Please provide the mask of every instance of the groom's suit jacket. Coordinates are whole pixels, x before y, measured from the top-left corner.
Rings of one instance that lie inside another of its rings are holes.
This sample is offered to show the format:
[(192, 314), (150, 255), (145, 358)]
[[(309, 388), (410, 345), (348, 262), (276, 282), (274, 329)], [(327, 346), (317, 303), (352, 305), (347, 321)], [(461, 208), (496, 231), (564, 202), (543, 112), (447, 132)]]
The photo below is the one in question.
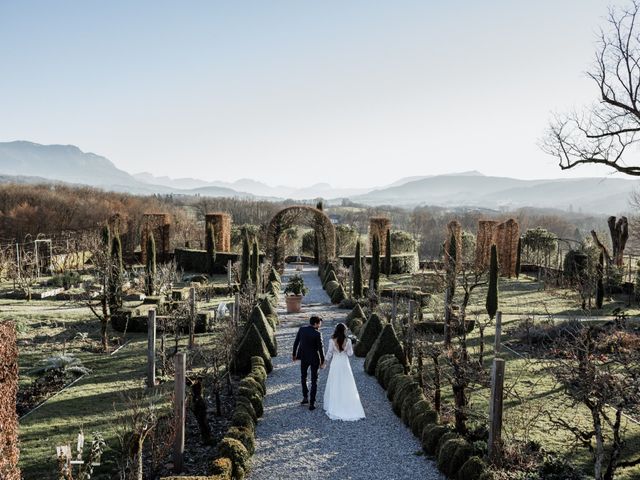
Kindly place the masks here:
[(296, 336), (293, 347), (293, 356), (302, 362), (313, 366), (317, 366), (324, 363), (324, 357), (322, 337), (321, 333), (316, 329), (310, 325), (300, 327)]

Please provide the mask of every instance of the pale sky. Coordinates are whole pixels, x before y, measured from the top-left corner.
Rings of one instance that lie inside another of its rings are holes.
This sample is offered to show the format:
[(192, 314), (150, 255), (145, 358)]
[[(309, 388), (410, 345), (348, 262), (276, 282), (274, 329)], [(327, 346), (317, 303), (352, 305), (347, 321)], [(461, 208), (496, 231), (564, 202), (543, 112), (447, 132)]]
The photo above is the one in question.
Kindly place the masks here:
[(107, 157), (125, 171), (229, 181), (249, 177), (272, 184), (306, 185), (324, 181), (336, 186), (383, 185), (404, 176), (446, 173), (476, 169), (486, 174), (526, 178), (607, 175), (608, 169), (581, 168), (565, 173), (537, 145), (553, 110), (564, 110), (596, 100), (596, 91), (584, 73), (593, 61), (595, 36), (611, 2), (600, 0), (476, 1), (397, 0), (275, 1), (130, 2), (0, 0), (0, 141), (25, 140), (48, 144), (70, 144)]

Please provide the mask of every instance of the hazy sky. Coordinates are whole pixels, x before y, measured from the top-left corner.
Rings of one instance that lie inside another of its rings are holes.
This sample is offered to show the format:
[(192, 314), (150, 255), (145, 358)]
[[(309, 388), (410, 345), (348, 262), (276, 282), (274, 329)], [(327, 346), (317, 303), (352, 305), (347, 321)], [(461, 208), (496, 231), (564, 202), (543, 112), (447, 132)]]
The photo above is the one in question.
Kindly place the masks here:
[(611, 2), (599, 0), (502, 0), (277, 1), (129, 2), (0, 0), (0, 141), (23, 139), (41, 143), (72, 144), (107, 157), (127, 172), (150, 171), (157, 175), (188, 176), (212, 180), (233, 180), (247, 176), (273, 184), (309, 184), (322, 181), (338, 186), (363, 186), (388, 183), (402, 176), (433, 174), (476, 169), (486, 174), (533, 178), (606, 174), (610, 171), (585, 168), (563, 173), (537, 146), (552, 112), (595, 100), (595, 88), (583, 75), (593, 60), (595, 35)]

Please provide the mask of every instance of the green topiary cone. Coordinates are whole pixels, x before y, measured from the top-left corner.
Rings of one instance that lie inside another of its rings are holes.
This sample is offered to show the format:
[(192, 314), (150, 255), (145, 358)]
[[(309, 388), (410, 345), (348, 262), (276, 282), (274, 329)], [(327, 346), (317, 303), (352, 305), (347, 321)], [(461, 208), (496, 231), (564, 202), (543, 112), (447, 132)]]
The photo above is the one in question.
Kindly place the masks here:
[[(381, 319), (377, 314), (373, 313), (368, 320), (363, 326), (360, 332), (359, 339), (354, 349), (354, 354), (359, 357), (366, 357), (368, 353), (376, 341), (383, 329), (383, 325)], [(385, 352), (389, 354), (393, 352)], [(374, 371), (375, 373), (375, 366)]]
[(251, 357), (256, 356), (261, 357), (264, 362), (264, 367), (267, 373), (271, 372), (273, 368), (269, 352), (260, 334), (255, 325), (250, 324), (244, 336), (239, 345), (233, 364), (233, 369), (236, 373), (245, 374), (249, 373), (252, 369)]
[(267, 320), (259, 306), (255, 306), (253, 309), (247, 325), (255, 325), (263, 340), (268, 350), (271, 357), (277, 356), (277, 341), (273, 329)]
[(364, 369), (369, 375), (373, 375), (380, 357), (386, 354), (394, 354), (398, 359), (402, 365), (406, 365), (406, 360), (402, 346), (396, 335), (394, 328), (391, 324), (387, 324), (382, 328), (382, 332), (378, 336), (373, 345), (368, 351), (364, 365)]

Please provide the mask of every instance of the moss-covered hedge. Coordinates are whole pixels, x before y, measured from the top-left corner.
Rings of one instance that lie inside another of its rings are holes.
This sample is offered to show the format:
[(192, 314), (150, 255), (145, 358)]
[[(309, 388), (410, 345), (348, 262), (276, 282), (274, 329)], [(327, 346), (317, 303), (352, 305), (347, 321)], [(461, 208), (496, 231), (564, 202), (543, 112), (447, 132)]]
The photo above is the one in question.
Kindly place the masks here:
[[(414, 323), (414, 327), (417, 333), (432, 334), (444, 334), (445, 328), (445, 322), (422, 321)], [(457, 321), (453, 321), (451, 325), (454, 334), (458, 335), (462, 333), (462, 327)], [(469, 320), (465, 321), (466, 333), (471, 332), (475, 326), (475, 320)]]
[[(148, 329), (148, 315), (134, 315), (134, 309), (124, 308), (115, 313), (111, 318), (112, 328), (120, 333), (125, 331), (133, 333), (147, 333)], [(195, 333), (205, 333), (209, 326), (211, 317), (209, 312), (198, 312), (195, 325)], [(182, 333), (188, 332), (188, 325), (186, 325), (181, 329)], [(157, 321), (157, 328), (161, 327), (161, 322)]]
[(260, 307), (257, 304), (253, 309), (247, 323), (247, 329), (249, 325), (254, 325), (260, 334), (267, 348), (271, 357), (277, 356), (277, 343), (274, 330), (271, 325), (267, 320)]
[[(204, 273), (225, 274), (229, 259), (234, 263), (240, 260), (240, 255), (236, 253), (226, 252), (216, 252), (215, 260), (211, 272), (208, 269), (210, 258), (206, 250), (179, 248), (175, 248), (174, 257), (177, 267), (187, 272)], [(264, 258), (264, 254), (260, 254), (261, 260)]]
[(328, 296), (331, 298), (336, 289), (337, 289), (341, 286), (340, 285), (337, 281), (333, 280), (331, 280), (325, 284), (325, 290)]
[(234, 372), (241, 374), (248, 374), (252, 369), (252, 365), (251, 361), (252, 357), (257, 356), (262, 358), (264, 362), (264, 366), (266, 373), (270, 373), (273, 368), (269, 351), (263, 340), (261, 335), (254, 324), (250, 324), (245, 334), (238, 347), (232, 366)]
[(221, 456), (228, 458), (231, 460), (233, 468), (233, 478), (240, 480), (244, 479), (249, 467), (250, 454), (243, 444), (237, 439), (229, 437), (224, 437), (217, 446)]

